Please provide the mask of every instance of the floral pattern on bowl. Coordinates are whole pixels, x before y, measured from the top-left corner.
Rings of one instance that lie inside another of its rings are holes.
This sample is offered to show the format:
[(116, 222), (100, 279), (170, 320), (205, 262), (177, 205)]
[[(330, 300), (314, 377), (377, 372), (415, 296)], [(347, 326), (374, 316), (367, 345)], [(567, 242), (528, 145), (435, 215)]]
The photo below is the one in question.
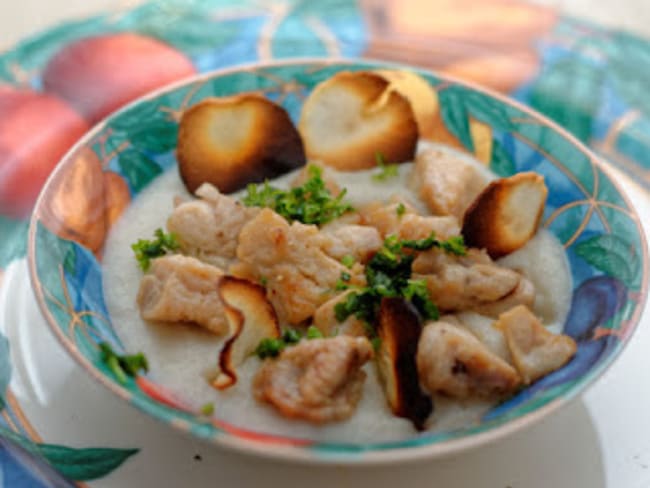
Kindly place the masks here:
[(563, 331), (578, 340), (578, 353), (568, 365), (526, 388), (466, 428), (440, 433), (423, 433), (405, 441), (376, 444), (336, 444), (266, 435), (202, 416), (156, 382), (155, 370), (121, 385), (102, 361), (97, 343), (108, 341), (117, 351), (124, 350), (111, 325), (102, 290), (101, 248), (110, 228), (133, 197), (167, 169), (175, 165), (174, 151), (179, 116), (185, 108), (205, 98), (256, 90), (284, 106), (296, 121), (305, 96), (316, 84), (339, 71), (385, 68), (384, 64), (350, 61), (299, 60), (216, 71), (158, 91), (124, 108), (88, 133), (68, 154), (48, 182), (36, 206), (30, 229), (29, 261), (33, 286), (47, 322), (70, 353), (89, 373), (115, 393), (152, 416), (179, 429), (220, 444), (263, 455), (319, 462), (373, 463), (436, 456), (489, 442), (545, 416), (581, 392), (611, 364), (631, 337), (643, 307), (647, 288), (647, 249), (636, 212), (601, 167), (597, 157), (566, 132), (538, 114), (499, 95), (433, 73), (418, 71), (435, 88), (439, 107), (435, 123), (439, 141), (467, 150), (501, 176), (532, 170), (543, 174), (550, 190), (542, 224), (556, 235), (566, 248), (574, 284), (572, 306)]

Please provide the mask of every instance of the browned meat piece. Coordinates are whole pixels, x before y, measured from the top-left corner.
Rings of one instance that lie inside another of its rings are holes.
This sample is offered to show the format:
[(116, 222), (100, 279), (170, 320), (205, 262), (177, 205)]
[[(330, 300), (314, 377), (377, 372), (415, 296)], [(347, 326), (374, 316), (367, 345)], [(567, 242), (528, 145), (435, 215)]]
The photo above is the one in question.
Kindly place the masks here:
[[(496, 320), (492, 317), (485, 316), (471, 311), (465, 311), (453, 316), (445, 316), (440, 319), (462, 327), (470, 332), (493, 353), (512, 365), (512, 358), (503, 333), (500, 329), (496, 327)], [(452, 317), (457, 322), (451, 322), (447, 319)]]
[(472, 308), (482, 314), (491, 317), (496, 317), (500, 314), (518, 305), (523, 305), (532, 308), (535, 301), (535, 285), (528, 279), (519, 274), (520, 278), (518, 284), (511, 292), (500, 299), (489, 303), (482, 303)]
[(260, 211), (256, 208), (248, 208), (233, 198), (222, 194), (213, 186), (209, 184), (204, 184), (196, 190), (196, 194), (200, 199), (181, 203), (174, 209), (167, 222), (168, 230), (176, 234), (183, 253), (193, 256), (203, 261), (225, 268), (236, 255), (237, 237), (245, 223), (251, 219)]
[(531, 282), (515, 271), (497, 266), (485, 252), (475, 249), (469, 249), (466, 256), (454, 256), (438, 250), (432, 250), (419, 254), (413, 264), (414, 277), (426, 279), (428, 289), (433, 300), (441, 310), (446, 312), (472, 310), (485, 315), (495, 316), (515, 305), (521, 304), (532, 306), (534, 299), (534, 287)]
[(344, 214), (338, 218), (328, 223), (321, 227), (321, 230), (325, 230), (330, 231), (335, 229), (341, 227), (348, 225), (360, 225), (361, 221), (361, 216), (356, 212), (351, 211)]
[(329, 190), (332, 195), (338, 195), (341, 191), (337, 183), (330, 175), (331, 169), (326, 166), (312, 162), (302, 168), (291, 182), (291, 187), (295, 187), (302, 186), (305, 182), (311, 178), (309, 168), (315, 166), (321, 169), (322, 173), (322, 178), (325, 184), (325, 187)]
[(348, 255), (352, 256), (356, 262), (365, 263), (382, 247), (383, 241), (377, 230), (373, 227), (358, 225), (339, 225), (332, 227), (325, 226), (321, 231), (320, 235), (321, 247), (325, 253), (334, 258), (339, 260)]
[(404, 204), (404, 213), (398, 212), (399, 202), (387, 204), (376, 202), (367, 205), (360, 210), (362, 224), (375, 227), (383, 237), (390, 235), (396, 235), (402, 239), (421, 239), (429, 237), (433, 231), (439, 239), (446, 239), (452, 236), (459, 235), (460, 231), (459, 223), (455, 217), (448, 216), (442, 217), (418, 215), (410, 206)]
[(419, 192), (420, 196), (435, 215), (451, 215), (461, 220), (466, 210), (476, 197), (488, 185), (488, 179), (482, 172), (469, 162), (448, 152), (437, 149), (429, 149), (420, 152), (416, 157), (415, 164), (413, 169), (412, 180)]
[(153, 259), (149, 272), (143, 276), (137, 296), (137, 301), (143, 319), (154, 321), (195, 323), (217, 334), (224, 334), (228, 329), (222, 302), (217, 293), (217, 283), (224, 273), (219, 269), (193, 258), (180, 255), (171, 255)]
[(526, 385), (565, 365), (574, 355), (577, 347), (575, 342), (571, 337), (564, 335), (556, 335), (547, 330), (539, 320), (528, 308), (520, 305), (500, 315), (496, 326), (503, 331), (515, 365)]
[(285, 349), (277, 360), (267, 360), (254, 379), (253, 388), (255, 396), (258, 400), (271, 404), (283, 415), (290, 418), (302, 419), (317, 424), (342, 420), (351, 417), (361, 397), (366, 374), (360, 369), (373, 355), (372, 346), (366, 338), (345, 336), (323, 339), (304, 340), (295, 346)]
[(418, 372), (421, 384), (430, 394), (441, 393), (455, 398), (482, 397), (497, 397), (513, 392), (521, 382), (515, 369), (492, 352), (468, 331), (448, 323), (439, 321), (427, 324), (422, 332), (416, 357)]
[(349, 290), (334, 297), (321, 305), (314, 314), (313, 319), (313, 325), (317, 327), (325, 336), (342, 335), (357, 336), (362, 337), (366, 335), (365, 332), (364, 322), (352, 315), (342, 322), (340, 322), (336, 319), (335, 308), (336, 304), (344, 300), (348, 294), (353, 292), (353, 290)]
[[(330, 298), (341, 273), (350, 271), (337, 260), (327, 255), (322, 248), (322, 238), (316, 225), (305, 225), (298, 222), (288, 224), (286, 220), (270, 209), (263, 209), (256, 217), (244, 226), (239, 236), (237, 255), (240, 262), (231, 267), (231, 274), (254, 281), (264, 280), (270, 300), (277, 312), (281, 323), (298, 324), (311, 317), (319, 306)], [(354, 275), (352, 282), (357, 279)]]

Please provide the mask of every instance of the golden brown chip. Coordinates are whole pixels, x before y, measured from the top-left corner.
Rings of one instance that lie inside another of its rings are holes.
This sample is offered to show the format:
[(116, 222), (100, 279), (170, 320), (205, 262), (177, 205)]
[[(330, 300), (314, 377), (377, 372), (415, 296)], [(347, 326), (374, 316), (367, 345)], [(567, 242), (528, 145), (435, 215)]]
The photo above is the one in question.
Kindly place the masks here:
[(206, 99), (186, 110), (180, 120), (177, 150), (180, 174), (189, 192), (193, 193), (202, 184), (207, 182), (213, 184), (224, 194), (241, 188), (249, 182), (257, 182), (280, 175), (305, 163), (305, 157), (300, 136), (285, 109), (258, 94), (248, 93), (229, 97)]
[(427, 419), (433, 410), (432, 400), (420, 390), (416, 360), (416, 354), (420, 335), (422, 328), (419, 316), (411, 304), (400, 298), (383, 298), (381, 303), (377, 331), (381, 342), (376, 357), (386, 396), (391, 409), (395, 415), (409, 419), (417, 430), (423, 430)]
[(264, 288), (249, 281), (229, 276), (225, 276), (219, 280), (218, 289), (219, 295), (225, 306), (225, 315), (230, 327), (231, 336), (225, 343), (219, 355), (220, 372), (212, 382), (213, 386), (218, 389), (225, 389), (235, 384), (237, 380), (236, 368), (244, 362), (246, 358), (252, 354), (263, 339), (280, 337), (280, 330), (276, 313), (267, 298)]
[(390, 87), (390, 82), (378, 74), (370, 72), (340, 72), (317, 86), (304, 103), (299, 126), (308, 159), (320, 161), (341, 170), (359, 170), (376, 166), (376, 154), (380, 152), (389, 163), (396, 163), (413, 160), (418, 138), (418, 128), (413, 109), (405, 97)]
[(435, 130), (435, 118), (438, 107), (437, 99), (435, 91), (427, 81), (419, 75), (411, 71), (403, 70), (377, 70), (376, 72), (384, 78), (390, 83), (389, 87), (407, 98), (413, 110), (418, 126), (420, 137), (427, 139), (431, 138)]
[(464, 215), (462, 233), (468, 246), (481, 248), (485, 248), (492, 258), (497, 258), (510, 253), (525, 245), (536, 232), (543, 212), (548, 191), (542, 176), (533, 172), (525, 172), (506, 178), (496, 180), (489, 184), (485, 190), (477, 196)]

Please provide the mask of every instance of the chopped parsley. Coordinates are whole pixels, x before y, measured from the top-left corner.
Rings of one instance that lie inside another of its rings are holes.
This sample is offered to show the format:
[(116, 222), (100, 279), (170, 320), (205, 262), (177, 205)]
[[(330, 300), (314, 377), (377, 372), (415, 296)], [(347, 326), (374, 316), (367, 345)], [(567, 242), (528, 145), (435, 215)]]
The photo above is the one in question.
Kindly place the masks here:
[(421, 251), (433, 248), (439, 248), (450, 254), (461, 256), (466, 255), (467, 249), (464, 243), (463, 236), (453, 236), (446, 240), (442, 241), (436, 239), (433, 233), (428, 238), (417, 240), (409, 240), (397, 241), (395, 245), (395, 250), (399, 251), (402, 248), (407, 248)]
[(283, 332), (282, 336), (282, 340), (283, 340), (285, 344), (295, 344), (299, 342), (302, 337), (301, 332), (295, 329), (287, 329)]
[(398, 176), (398, 164), (391, 164), (387, 163), (385, 156), (380, 152), (375, 152), (375, 158), (376, 164), (380, 171), (372, 175), (372, 179), (376, 181), (384, 181), (390, 178)]
[(307, 330), (304, 336), (301, 331), (294, 329), (285, 329), (280, 338), (266, 338), (261, 340), (254, 353), (261, 359), (264, 359), (270, 357), (276, 357), (287, 347), (296, 344), (304, 338), (311, 339), (323, 338), (322, 332), (316, 326), (310, 326)]
[(390, 236), (385, 239), (383, 247), (375, 254), (365, 267), (365, 273), (367, 285), (359, 290), (351, 293), (342, 301), (335, 305), (335, 316), (340, 323), (353, 315), (370, 326), (376, 322), (380, 302), (383, 297), (402, 297), (410, 301), (418, 310), (424, 319), (437, 319), (439, 315), (437, 307), (430, 299), (425, 280), (415, 280), (411, 278), (414, 255), (406, 251), (410, 249), (421, 251), (430, 249), (435, 247), (456, 255), (463, 255), (467, 252), (461, 237), (453, 237), (445, 241), (437, 240), (433, 234), (427, 238), (418, 240), (400, 240), (395, 236)]
[(121, 355), (116, 353), (108, 343), (102, 341), (99, 345), (102, 360), (116, 377), (121, 384), (126, 384), (129, 377), (135, 377), (139, 371), (148, 372), (149, 368), (147, 359), (141, 352), (133, 355)]
[(401, 217), (406, 212), (406, 208), (404, 204), (402, 202), (398, 203), (398, 204), (396, 208), (396, 214)]
[(351, 279), (351, 275), (349, 272), (343, 271), (340, 276), (335, 285), (335, 291), (339, 291), (346, 290), (350, 287), (349, 283)]
[(200, 413), (205, 416), (211, 416), (213, 415), (215, 410), (214, 403), (210, 402), (207, 403), (200, 407)]
[(337, 291), (343, 291), (349, 289), (350, 285), (346, 283), (346, 282), (339, 278), (335, 284), (334, 290)]
[(317, 327), (312, 325), (308, 327), (306, 334), (307, 339), (313, 339), (322, 338), (324, 337), (322, 332)]
[(151, 259), (164, 255), (171, 251), (176, 251), (180, 246), (174, 233), (165, 233), (162, 229), (158, 228), (154, 233), (155, 238), (151, 240), (140, 239), (131, 246), (135, 254), (135, 257), (138, 262), (140, 267), (143, 271), (147, 271), (150, 267)]
[(355, 258), (351, 255), (345, 255), (341, 260), (342, 264), (349, 269), (353, 266), (355, 262)]
[(335, 198), (326, 186), (322, 176), (322, 169), (313, 165), (308, 167), (309, 179), (302, 185), (286, 191), (271, 186), (267, 181), (262, 184), (248, 184), (247, 192), (242, 201), (246, 206), (263, 207), (270, 208), (290, 222), (297, 221), (307, 224), (323, 224), (331, 221), (354, 209), (351, 205), (343, 201), (347, 190), (342, 190)]
[(265, 338), (260, 341), (254, 353), (260, 358), (263, 359), (269, 357), (277, 357), (286, 345), (282, 339), (278, 338)]

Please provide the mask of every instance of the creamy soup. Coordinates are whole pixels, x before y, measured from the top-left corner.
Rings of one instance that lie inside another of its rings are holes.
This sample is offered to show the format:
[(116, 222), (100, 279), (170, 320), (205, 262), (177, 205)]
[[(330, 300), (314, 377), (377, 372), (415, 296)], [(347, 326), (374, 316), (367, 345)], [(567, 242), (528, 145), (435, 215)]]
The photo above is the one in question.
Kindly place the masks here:
[[(321, 440), (345, 442), (360, 442), (397, 440), (416, 435), (411, 422), (393, 415), (388, 406), (373, 362), (366, 364), (364, 369), (368, 375), (361, 400), (353, 416), (345, 421), (318, 426), (302, 421), (284, 418), (268, 405), (257, 402), (251, 393), (251, 380), (262, 362), (253, 356), (238, 369), (239, 381), (227, 391), (215, 391), (206, 380), (207, 372), (214, 369), (223, 340), (193, 325), (145, 323), (141, 318), (135, 301), (142, 273), (134, 259), (130, 245), (140, 238), (150, 236), (156, 228), (165, 228), (166, 219), (173, 209), (174, 197), (190, 198), (178, 176), (177, 169), (173, 168), (160, 177), (138, 196), (112, 230), (104, 251), (103, 272), (105, 298), (113, 326), (128, 352), (142, 351), (147, 356), (153, 378), (196, 408), (208, 402), (214, 403), (216, 417), (248, 429), (262, 432)], [(500, 260), (498, 264), (516, 269), (533, 282), (537, 291), (534, 311), (552, 332), (559, 332), (568, 312), (572, 288), (570, 272), (563, 247), (551, 233), (541, 229), (525, 247)], [(376, 169), (351, 173), (331, 173), (339, 186), (347, 188), (349, 200), (354, 206), (376, 200), (387, 201), (393, 194), (409, 198), (416, 208), (426, 212), (426, 207), (406, 185), (413, 164), (399, 164), (399, 176), (380, 181), (373, 179)], [(430, 431), (442, 431), (474, 424), (492, 404), (483, 400), (460, 401), (434, 397), (434, 411), (428, 423)], [(294, 175), (288, 174), (272, 182), (276, 187), (287, 188)], [(469, 158), (454, 151), (458, 157)], [(483, 171), (488, 171), (476, 161)]]

